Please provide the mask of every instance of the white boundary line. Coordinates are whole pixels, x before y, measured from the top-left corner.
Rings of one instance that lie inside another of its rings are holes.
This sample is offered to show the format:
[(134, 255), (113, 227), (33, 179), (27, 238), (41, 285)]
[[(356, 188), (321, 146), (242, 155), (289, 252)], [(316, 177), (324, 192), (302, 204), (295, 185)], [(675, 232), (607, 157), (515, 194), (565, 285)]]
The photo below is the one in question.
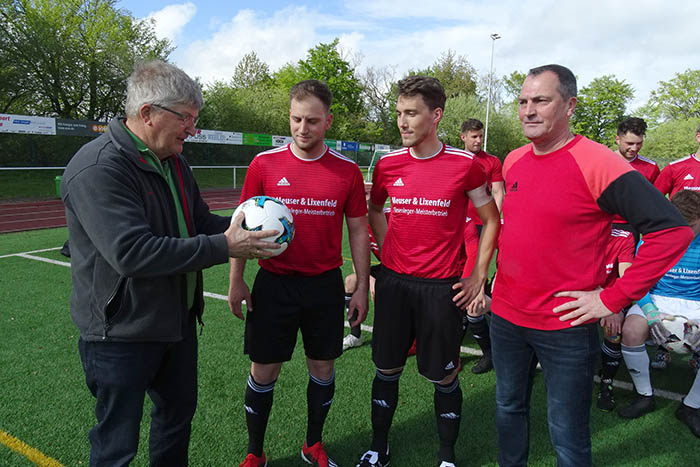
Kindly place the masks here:
[[(42, 252), (59, 250), (63, 247), (58, 247), (39, 250), (35, 250), (30, 252), (13, 254), (0, 256), (0, 259), (10, 257), (21, 257), (27, 259), (39, 261), (66, 267), (71, 267), (70, 262), (60, 261), (33, 255), (29, 253), (38, 253)], [(684, 395), (661, 389), (654, 389), (654, 395), (666, 399), (676, 401), (681, 401)], [(483, 354), (481, 350), (471, 348), (461, 345), (460, 350), (461, 353), (473, 356), (482, 356)], [(613, 386), (629, 391), (635, 391), (631, 383), (615, 380)], [(202, 294), (206, 297), (224, 301), (228, 300), (227, 296), (206, 291)], [(361, 325), (362, 331), (373, 333), (373, 327), (365, 324)], [(600, 382), (600, 378), (595, 375), (594, 380), (595, 384)], [(345, 327), (349, 327), (346, 321)]]

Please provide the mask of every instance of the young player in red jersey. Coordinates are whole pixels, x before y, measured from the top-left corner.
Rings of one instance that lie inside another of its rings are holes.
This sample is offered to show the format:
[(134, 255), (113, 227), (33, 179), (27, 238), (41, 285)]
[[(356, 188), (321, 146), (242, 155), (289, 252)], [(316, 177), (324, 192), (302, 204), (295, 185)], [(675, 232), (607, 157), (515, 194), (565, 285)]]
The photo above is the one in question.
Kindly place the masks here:
[[(501, 161), (496, 157), (482, 150), (484, 138), (484, 125), (480, 120), (471, 118), (462, 123), (460, 137), (464, 144), (466, 150), (474, 154), (474, 160), (480, 164), (484, 170), (488, 184), (500, 213), (504, 195), (504, 185)], [(474, 316), (467, 314), (468, 326), (482, 351), (483, 355), (471, 369), (472, 373), (479, 374), (488, 372), (493, 368), (488, 325), (485, 314)], [(467, 217), (471, 219), (478, 233), (481, 231), (482, 223), (471, 201), (468, 205)], [(478, 236), (471, 236), (473, 244), (464, 244), (468, 248), (475, 251), (478, 246)], [(464, 278), (472, 271), (465, 272)], [(467, 256), (469, 262), (469, 254)]]
[[(504, 163), (506, 193), (503, 205), (503, 227), (499, 241), (498, 272), (493, 289), (491, 331), (492, 351), (497, 380), (496, 397), (496, 423), (498, 431), (500, 465), (527, 465), (529, 449), (529, 400), (536, 362), (541, 364), (546, 389), (549, 432), (559, 465), (592, 465), (589, 419), (593, 388), (593, 378), (599, 350), (597, 320), (620, 310), (643, 295), (683, 254), (692, 237), (692, 232), (678, 212), (643, 176), (608, 148), (571, 132), (569, 122), (576, 105), (576, 79), (571, 71), (561, 65), (548, 65), (530, 70), (523, 84), (519, 100), (519, 115), (524, 134), (532, 143), (510, 152)], [(605, 279), (604, 254), (614, 214), (619, 214), (645, 235), (645, 243), (639, 250), (632, 266), (611, 286), (601, 290)]]
[[(483, 288), (500, 225), (497, 207), (488, 193), (483, 169), (474, 162), (471, 153), (446, 146), (437, 138), (437, 127), (442, 115), (446, 98), (441, 83), (435, 78), (412, 76), (399, 81), (397, 121), (405, 148), (382, 156), (375, 167), (369, 209), (370, 225), (380, 248), (383, 267), (376, 284), (373, 348), (373, 360), (377, 369), (372, 388), (372, 442), (369, 450), (362, 455), (357, 467), (381, 467), (389, 464), (389, 431), (397, 404), (399, 379), (405, 363), (407, 351), (415, 337), (418, 372), (435, 385), (434, 403), (440, 443), (438, 461), (442, 467), (454, 466), (454, 448), (460, 425), (462, 395), (457, 376), (461, 337), (462, 311), (458, 308), (474, 304), (474, 297), (483, 302)], [(485, 224), (473, 274), (459, 281), (464, 258), (463, 239), (467, 199), (471, 198)], [(388, 197), (391, 201), (391, 221), (387, 224), (382, 210)]]
[(251, 294), (243, 279), (244, 261), (232, 260), (229, 293), (229, 306), (236, 316), (242, 319), (241, 301), (247, 302), (245, 350), (252, 362), (245, 397), (245, 408), (249, 439), (247, 457), (240, 466), (253, 467), (266, 465), (263, 443), (273, 397), (273, 390), (283, 363), (291, 359), (298, 331), (302, 333), (309, 376), (307, 391), (308, 420), (306, 438), (300, 455), (306, 462), (319, 467), (337, 466), (328, 456), (321, 441), (323, 426), (333, 398), (335, 387), (334, 361), (342, 352), (344, 310), (341, 266), (342, 221), (346, 219), (353, 262), (358, 277), (356, 291), (350, 302), (350, 310), (358, 314), (352, 325), (361, 323), (367, 315), (369, 257), (366, 204), (363, 194), (363, 180), (359, 167), (352, 161), (324, 145), (324, 135), (332, 124), (331, 94), (326, 84), (316, 80), (306, 80), (295, 85), (290, 92), (290, 128), (294, 143), (258, 154), (249, 166), (241, 197), (242, 201), (254, 195), (268, 195), (282, 200), (294, 214), (295, 238), (283, 254), (261, 261)]
[[(700, 147), (698, 152), (672, 162), (667, 165), (656, 180), (655, 185), (662, 193), (671, 197), (680, 190), (687, 190), (700, 191)], [(696, 131), (695, 137), (697, 142), (700, 143), (700, 124)]]
[[(624, 319), (624, 311), (600, 319), (600, 325), (603, 329), (603, 342), (601, 346), (601, 369), (599, 375), (601, 380), (597, 406), (602, 411), (612, 411), (615, 406), (613, 391), (613, 380), (616, 375), (622, 358), (621, 349), (621, 332)], [(612, 228), (609, 241), (605, 253), (605, 263), (606, 277), (602, 287), (606, 288), (614, 284), (617, 279), (622, 277), (627, 268), (631, 266), (634, 256), (635, 244), (631, 232), (621, 229)]]
[[(656, 162), (638, 154), (642, 147), (647, 127), (646, 123), (643, 119), (635, 117), (631, 117), (622, 121), (618, 126), (616, 140), (618, 147), (617, 153), (632, 165), (632, 167), (643, 175), (649, 182), (653, 184), (659, 175), (660, 171)], [(618, 215), (616, 215), (613, 221), (616, 228), (623, 229), (631, 232), (634, 238), (635, 244), (639, 241), (639, 233), (625, 219)]]

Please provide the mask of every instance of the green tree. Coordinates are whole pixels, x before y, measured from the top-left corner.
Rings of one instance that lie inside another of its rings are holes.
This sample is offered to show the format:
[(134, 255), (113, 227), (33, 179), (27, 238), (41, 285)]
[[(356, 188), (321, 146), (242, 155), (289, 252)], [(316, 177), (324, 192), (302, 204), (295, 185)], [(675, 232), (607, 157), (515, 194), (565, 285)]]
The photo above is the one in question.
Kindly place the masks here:
[(0, 41), (3, 45), (0, 55), (0, 75), (20, 76), (19, 83), (0, 88), (3, 107), (34, 114), (49, 115), (67, 118), (106, 119), (122, 110), (126, 87), (126, 79), (138, 60), (157, 58), (166, 59), (172, 50), (168, 41), (155, 38), (152, 23), (136, 20), (127, 12), (116, 8), (116, 0), (0, 0)]
[(452, 49), (442, 54), (431, 66), (425, 69), (416, 71), (410, 71), (408, 75), (419, 75), (432, 76), (439, 79), (443, 87), (448, 98), (463, 95), (472, 95), (476, 94), (477, 84), (477, 74), (475, 69), (464, 56), (458, 55)]
[(259, 58), (254, 51), (247, 54), (240, 60), (235, 69), (231, 84), (237, 88), (251, 88), (258, 85), (268, 85), (272, 79), (270, 72), (269, 66)]
[(700, 118), (700, 69), (694, 70), (688, 69), (681, 73), (676, 73), (675, 77), (669, 81), (660, 81), (658, 89), (651, 92), (649, 102), (642, 112), (653, 122), (681, 119)]
[(526, 77), (525, 73), (517, 71), (513, 71), (510, 75), (503, 77), (502, 82), (503, 86), (506, 96), (506, 100), (510, 102), (517, 101), (520, 95), (522, 85)]
[(698, 119), (680, 119), (678, 120), (672, 120), (662, 123), (648, 131), (645, 138), (642, 153), (647, 156), (653, 159), (662, 166), (672, 161), (698, 151), (698, 145), (695, 136), (698, 125)]
[(623, 80), (618, 80), (612, 74), (593, 79), (590, 84), (579, 91), (577, 105), (572, 118), (572, 127), (576, 133), (581, 134), (603, 144), (611, 146), (614, 142), (618, 123), (624, 118), (627, 105), (634, 96), (633, 87)]

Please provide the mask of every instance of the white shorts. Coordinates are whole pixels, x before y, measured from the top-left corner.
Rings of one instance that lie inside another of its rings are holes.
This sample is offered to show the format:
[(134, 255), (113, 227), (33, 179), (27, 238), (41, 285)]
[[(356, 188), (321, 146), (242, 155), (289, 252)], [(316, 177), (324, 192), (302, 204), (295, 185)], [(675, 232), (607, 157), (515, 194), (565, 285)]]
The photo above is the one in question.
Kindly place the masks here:
[[(700, 301), (688, 300), (679, 298), (650, 294), (650, 296), (653, 302), (658, 308), (661, 313), (672, 315), (681, 315), (690, 320), (696, 320), (700, 321)], [(635, 304), (628, 311), (627, 316), (636, 315), (647, 318), (637, 303)]]

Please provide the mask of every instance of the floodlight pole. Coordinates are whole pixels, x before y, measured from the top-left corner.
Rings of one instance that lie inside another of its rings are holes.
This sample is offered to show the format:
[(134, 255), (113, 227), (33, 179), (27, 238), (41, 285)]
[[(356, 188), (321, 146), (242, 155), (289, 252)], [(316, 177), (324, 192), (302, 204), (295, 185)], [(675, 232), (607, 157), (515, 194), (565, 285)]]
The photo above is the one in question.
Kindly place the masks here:
[(489, 36), (492, 40), (492, 44), (491, 59), (488, 88), (487, 107), (486, 118), (484, 136), (484, 142), (483, 149), (486, 153), (487, 147), (489, 117), (492, 87), (493, 63), (495, 41), (501, 38), (500, 34), (494, 33)]

